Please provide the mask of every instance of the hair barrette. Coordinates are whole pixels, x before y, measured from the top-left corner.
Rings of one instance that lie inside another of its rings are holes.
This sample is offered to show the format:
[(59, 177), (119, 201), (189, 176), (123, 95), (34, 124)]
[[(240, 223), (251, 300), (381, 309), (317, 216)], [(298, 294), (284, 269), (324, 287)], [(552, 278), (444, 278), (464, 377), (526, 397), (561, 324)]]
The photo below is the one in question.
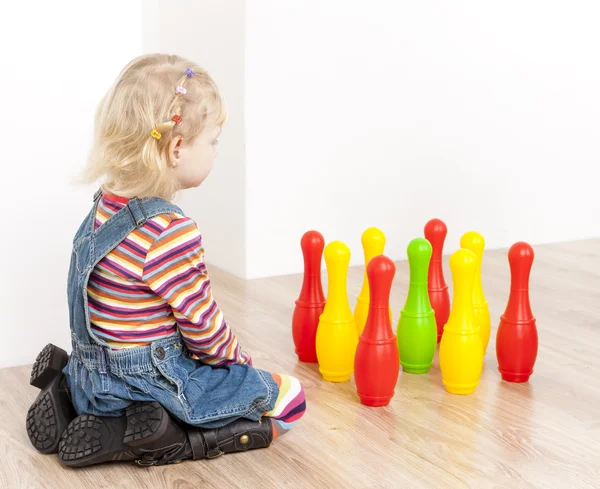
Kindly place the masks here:
[(150, 134), (151, 134), (152, 137), (158, 140), (161, 138), (161, 133), (159, 132), (155, 129), (153, 129)]
[(176, 114), (176, 115), (173, 116), (171, 120), (173, 121), (178, 125), (180, 125), (182, 122), (182, 118), (181, 116)]
[(190, 79), (195, 73), (190, 68), (186, 68), (185, 72), (185, 76), (186, 74)]
[(185, 94), (187, 93), (187, 89), (185, 87), (181, 86), (177, 86), (176, 89), (176, 94), (186, 95)]

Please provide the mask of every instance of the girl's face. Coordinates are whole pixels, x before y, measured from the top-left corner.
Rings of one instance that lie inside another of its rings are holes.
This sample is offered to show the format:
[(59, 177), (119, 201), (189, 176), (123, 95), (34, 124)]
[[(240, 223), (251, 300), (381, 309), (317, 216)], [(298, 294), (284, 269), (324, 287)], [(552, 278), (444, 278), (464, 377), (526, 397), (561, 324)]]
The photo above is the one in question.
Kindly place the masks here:
[(200, 134), (193, 139), (187, 142), (178, 137), (171, 142), (170, 155), (171, 165), (173, 165), (173, 173), (181, 189), (185, 189), (197, 187), (206, 179), (212, 169), (217, 153), (218, 136), (220, 136), (222, 127), (210, 122)]

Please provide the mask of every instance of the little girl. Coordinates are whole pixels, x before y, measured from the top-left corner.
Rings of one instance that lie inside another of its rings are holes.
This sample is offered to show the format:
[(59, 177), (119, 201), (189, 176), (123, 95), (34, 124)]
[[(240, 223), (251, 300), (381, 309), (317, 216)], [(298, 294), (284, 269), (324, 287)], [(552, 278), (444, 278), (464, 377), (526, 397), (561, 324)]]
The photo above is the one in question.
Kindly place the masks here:
[(89, 181), (104, 180), (74, 239), (68, 282), (68, 300), (72, 338), (72, 355), (50, 344), (37, 356), (30, 382), (42, 390), (28, 412), (27, 428), (32, 444), (42, 453), (57, 453), (64, 465), (79, 467), (114, 460), (134, 460), (141, 465), (160, 465), (188, 459), (212, 458), (222, 454), (269, 446), (273, 439), (285, 433), (305, 412), (305, 399), (302, 384), (292, 376), (273, 374), (253, 367), (250, 354), (243, 350), (213, 297), (200, 233), (193, 221), (171, 202), (179, 190), (197, 187), (207, 178), (215, 159), (217, 141), (226, 117), (226, 108), (218, 88), (207, 72), (181, 57), (155, 54), (138, 57), (125, 67), (99, 106), (96, 118), (95, 139), (87, 170)]

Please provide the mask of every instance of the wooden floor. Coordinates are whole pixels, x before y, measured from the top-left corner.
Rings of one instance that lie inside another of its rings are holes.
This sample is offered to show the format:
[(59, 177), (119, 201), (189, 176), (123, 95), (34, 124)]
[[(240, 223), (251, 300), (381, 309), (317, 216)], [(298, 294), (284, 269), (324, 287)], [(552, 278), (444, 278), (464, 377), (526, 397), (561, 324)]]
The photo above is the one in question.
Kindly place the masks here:
[[(539, 353), (534, 374), (527, 384), (515, 385), (500, 381), (495, 354), (495, 333), (508, 296), (509, 273), (506, 250), (485, 252), (482, 279), (492, 318), (492, 335), (480, 384), (474, 394), (467, 396), (448, 395), (442, 386), (438, 358), (427, 375), (400, 374), (394, 399), (387, 408), (367, 408), (359, 403), (352, 380), (341, 385), (323, 382), (315, 365), (300, 364), (295, 357), (290, 328), (291, 314), (303, 277), (292, 276), (244, 282), (212, 269), (215, 296), (244, 346), (252, 353), (256, 367), (295, 375), (305, 384), (308, 411), (292, 431), (274, 442), (269, 449), (164, 467), (146, 469), (116, 464), (80, 470), (64, 469), (53, 455), (39, 455), (30, 445), (24, 428), (26, 411), (38, 392), (28, 385), (29, 367), (0, 370), (0, 420), (0, 488), (30, 488), (145, 488), (207, 489), (212, 488), (544, 488), (600, 488), (600, 239), (535, 247), (536, 254), (531, 279), (531, 300), (539, 331)], [(407, 263), (399, 264), (391, 296), (395, 323), (405, 298), (408, 280)], [(349, 272), (348, 287), (352, 308), (361, 285), (362, 269), (353, 267)], [(452, 288), (446, 257), (446, 276)]]

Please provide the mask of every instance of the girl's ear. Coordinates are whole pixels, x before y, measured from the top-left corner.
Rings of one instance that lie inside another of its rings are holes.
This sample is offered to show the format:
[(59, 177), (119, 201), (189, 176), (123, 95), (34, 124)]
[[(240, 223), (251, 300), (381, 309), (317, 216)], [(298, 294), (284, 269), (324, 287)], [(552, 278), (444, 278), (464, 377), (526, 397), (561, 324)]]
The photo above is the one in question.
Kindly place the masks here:
[(173, 169), (177, 167), (181, 160), (180, 151), (182, 143), (182, 136), (175, 136), (171, 141), (169, 145), (168, 151), (168, 155), (169, 165)]

